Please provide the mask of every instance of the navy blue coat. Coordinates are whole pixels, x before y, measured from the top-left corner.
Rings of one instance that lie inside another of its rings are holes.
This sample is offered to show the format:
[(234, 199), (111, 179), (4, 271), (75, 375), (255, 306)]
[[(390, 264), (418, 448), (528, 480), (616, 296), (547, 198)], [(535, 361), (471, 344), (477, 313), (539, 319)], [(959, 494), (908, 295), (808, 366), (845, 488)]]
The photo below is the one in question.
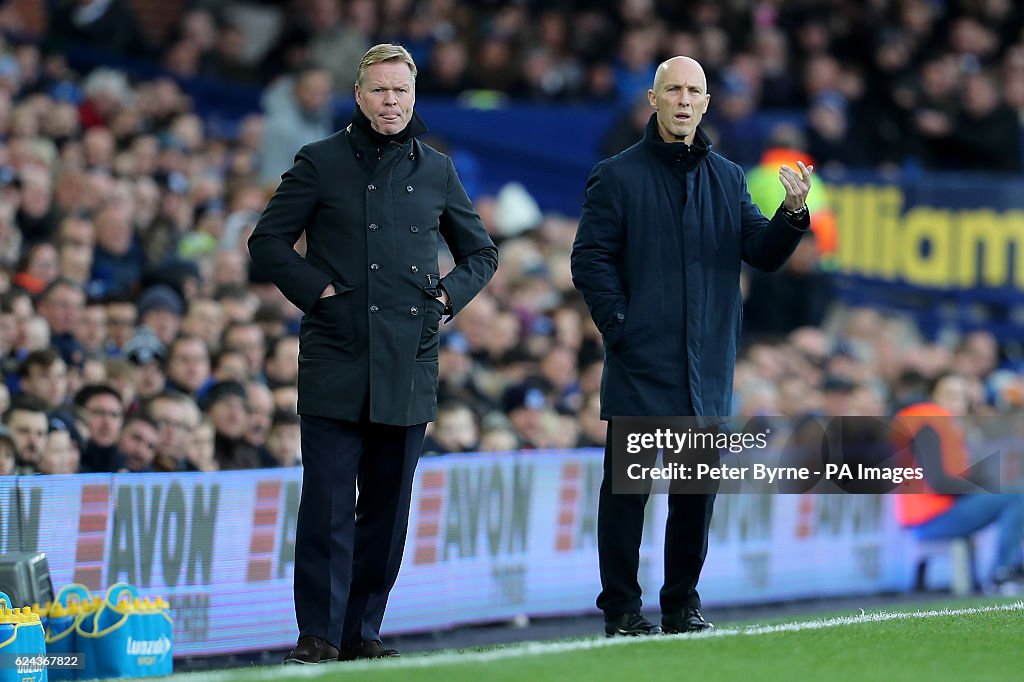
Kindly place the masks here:
[(601, 390), (603, 419), (615, 416), (703, 416), (718, 424), (731, 414), (733, 373), (742, 320), (742, 303), (739, 283), (742, 260), (764, 272), (778, 269), (792, 253), (809, 223), (790, 225), (780, 207), (770, 221), (751, 200), (741, 167), (710, 150), (710, 141), (700, 128), (689, 154), (684, 145), (662, 142), (653, 115), (642, 140), (619, 154), (601, 162), (592, 170), (571, 259), (573, 279), (605, 341), (605, 363)]

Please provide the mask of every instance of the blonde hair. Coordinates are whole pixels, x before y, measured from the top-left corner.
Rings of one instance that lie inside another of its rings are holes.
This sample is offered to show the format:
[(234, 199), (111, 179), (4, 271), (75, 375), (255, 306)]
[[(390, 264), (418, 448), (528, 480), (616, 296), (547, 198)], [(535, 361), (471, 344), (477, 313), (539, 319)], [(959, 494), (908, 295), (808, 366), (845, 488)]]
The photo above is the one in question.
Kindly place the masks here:
[(364, 81), (367, 69), (375, 64), (391, 61), (402, 60), (408, 65), (414, 86), (417, 74), (417, 68), (411, 54), (401, 45), (384, 43), (373, 46), (364, 55), (359, 65), (357, 74), (356, 85), (361, 85)]

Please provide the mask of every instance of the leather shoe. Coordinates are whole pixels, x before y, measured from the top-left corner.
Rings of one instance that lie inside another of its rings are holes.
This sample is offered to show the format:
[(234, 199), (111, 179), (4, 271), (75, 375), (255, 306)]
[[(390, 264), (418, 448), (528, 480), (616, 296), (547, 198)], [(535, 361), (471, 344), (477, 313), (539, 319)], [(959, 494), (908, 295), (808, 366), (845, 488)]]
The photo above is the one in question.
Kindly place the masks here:
[(337, 657), (339, 661), (349, 661), (363, 659), (370, 659), (396, 657), (400, 655), (397, 650), (384, 647), (381, 641), (374, 640), (347, 644), (342, 645)]
[(338, 649), (321, 638), (313, 636), (307, 636), (299, 639), (296, 646), (286, 657), (282, 663), (287, 664), (316, 664), (331, 661), (336, 661), (338, 657)]
[(661, 634), (661, 628), (647, 620), (640, 612), (636, 611), (623, 614), (617, 617), (605, 620), (605, 633), (607, 637), (624, 636), (644, 636)]
[(667, 634), (674, 634), (694, 632), (699, 632), (707, 630), (714, 629), (714, 625), (705, 620), (699, 609), (695, 607), (688, 607), (676, 612), (663, 614), (662, 619), (662, 629)]

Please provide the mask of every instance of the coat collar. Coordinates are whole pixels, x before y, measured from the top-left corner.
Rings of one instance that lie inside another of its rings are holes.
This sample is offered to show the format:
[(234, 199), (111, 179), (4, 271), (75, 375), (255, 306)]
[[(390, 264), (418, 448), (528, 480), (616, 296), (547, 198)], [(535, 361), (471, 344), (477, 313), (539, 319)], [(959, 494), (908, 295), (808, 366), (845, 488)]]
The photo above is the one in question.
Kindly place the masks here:
[(648, 149), (662, 162), (669, 166), (674, 168), (682, 165), (685, 170), (690, 170), (706, 157), (710, 151), (712, 145), (710, 139), (698, 125), (693, 145), (682, 143), (666, 143), (659, 134), (656, 113), (651, 115), (646, 127), (643, 140)]
[(400, 144), (404, 144), (417, 136), (428, 132), (428, 128), (417, 112), (414, 110), (411, 119), (403, 131), (389, 136), (378, 133), (371, 128), (369, 121), (356, 105), (353, 115), (353, 121), (347, 128), (358, 144), (380, 146), (392, 141)]

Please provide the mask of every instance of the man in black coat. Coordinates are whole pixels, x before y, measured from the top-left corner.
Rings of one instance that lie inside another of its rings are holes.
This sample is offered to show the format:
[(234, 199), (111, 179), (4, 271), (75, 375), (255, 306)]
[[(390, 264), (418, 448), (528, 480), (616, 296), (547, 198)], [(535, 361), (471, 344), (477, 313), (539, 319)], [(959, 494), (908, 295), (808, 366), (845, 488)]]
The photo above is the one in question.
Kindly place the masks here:
[[(355, 83), (356, 110), (351, 124), (334, 136), (303, 146), (262, 215), (248, 244), (253, 261), (305, 315), (301, 322), (298, 384), (303, 484), (296, 530), (294, 592), (300, 640), (285, 662), (304, 663), (397, 655), (381, 645), (379, 633), (388, 595), (396, 580), (404, 548), (413, 476), (428, 421), (436, 417), (439, 324), (443, 315), (454, 316), (485, 286), (497, 268), (497, 252), (459, 180), (450, 158), (415, 139), (427, 129), (414, 112), (416, 67), (408, 51), (397, 45), (377, 45), (365, 53)], [(441, 279), (438, 261), (439, 236), (447, 243), (457, 266)], [(305, 231), (305, 258), (292, 248)]]
[[(662, 630), (641, 615), (641, 590), (637, 578), (646, 494), (612, 494), (614, 416), (696, 416), (711, 428), (729, 419), (734, 365), (742, 314), (740, 283), (741, 261), (761, 270), (776, 270), (785, 262), (810, 224), (805, 201), (812, 168), (782, 168), (780, 175), (787, 197), (769, 221), (752, 202), (740, 167), (711, 151), (709, 139), (698, 126), (711, 101), (701, 64), (687, 57), (674, 57), (659, 65), (648, 100), (654, 110), (642, 141), (597, 165), (590, 176), (571, 260), (574, 284), (584, 297), (605, 344), (601, 418), (609, 420), (604, 477), (599, 497), (598, 539), (602, 589), (596, 604), (604, 611), (608, 636), (654, 634)], [(667, 632), (697, 631), (711, 627), (702, 617), (696, 585), (705, 558), (714, 494), (670, 495), (665, 548), (665, 583), (660, 595), (663, 628)]]

